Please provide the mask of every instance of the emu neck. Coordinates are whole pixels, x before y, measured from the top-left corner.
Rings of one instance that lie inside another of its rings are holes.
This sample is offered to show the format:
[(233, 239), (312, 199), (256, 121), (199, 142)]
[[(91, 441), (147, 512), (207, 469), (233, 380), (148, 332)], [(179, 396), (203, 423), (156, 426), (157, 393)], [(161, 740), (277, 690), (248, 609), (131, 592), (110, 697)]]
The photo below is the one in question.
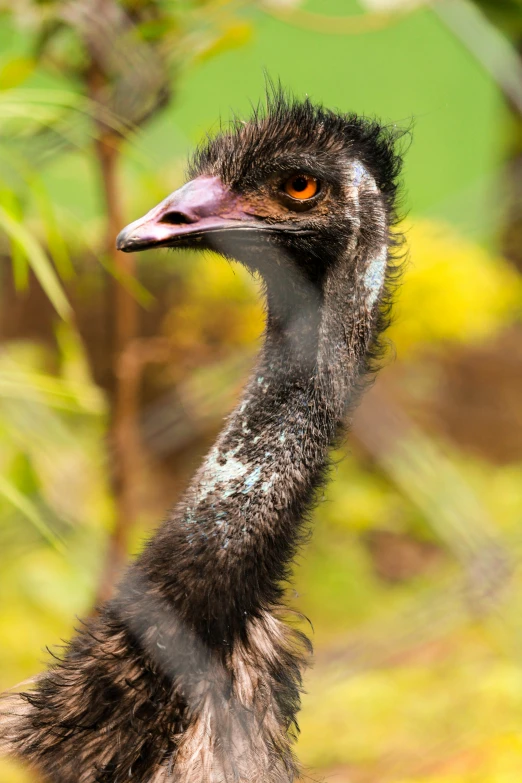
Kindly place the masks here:
[(242, 634), (248, 619), (280, 602), (289, 565), (299, 542), (303, 519), (313, 503), (315, 492), (325, 479), (329, 451), (335, 441), (357, 380), (371, 330), (361, 328), (361, 314), (353, 299), (355, 292), (349, 280), (327, 280), (321, 294), (308, 288), (293, 294), (301, 298), (284, 317), (269, 295), (266, 342), (240, 402), (194, 478), (184, 498), (141, 558), (142, 564), (185, 623), (211, 646), (221, 647)]

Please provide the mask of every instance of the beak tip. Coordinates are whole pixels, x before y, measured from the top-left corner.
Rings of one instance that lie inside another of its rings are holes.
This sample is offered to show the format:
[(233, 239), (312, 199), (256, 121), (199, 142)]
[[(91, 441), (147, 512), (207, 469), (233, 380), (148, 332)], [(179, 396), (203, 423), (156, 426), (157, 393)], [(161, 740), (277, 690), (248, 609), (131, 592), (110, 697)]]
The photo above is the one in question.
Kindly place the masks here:
[(129, 240), (127, 229), (123, 229), (118, 235), (116, 239), (116, 250), (124, 252), (130, 252), (132, 248), (132, 244)]

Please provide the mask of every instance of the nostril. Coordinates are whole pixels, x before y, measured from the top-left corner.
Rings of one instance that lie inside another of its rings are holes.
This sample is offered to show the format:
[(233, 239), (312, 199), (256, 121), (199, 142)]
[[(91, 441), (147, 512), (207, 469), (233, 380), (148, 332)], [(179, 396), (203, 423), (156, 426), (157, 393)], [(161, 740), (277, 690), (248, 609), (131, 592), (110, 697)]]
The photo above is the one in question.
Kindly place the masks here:
[(181, 212), (173, 211), (167, 213), (162, 217), (160, 222), (173, 225), (190, 224), (194, 221), (189, 218), (189, 216)]

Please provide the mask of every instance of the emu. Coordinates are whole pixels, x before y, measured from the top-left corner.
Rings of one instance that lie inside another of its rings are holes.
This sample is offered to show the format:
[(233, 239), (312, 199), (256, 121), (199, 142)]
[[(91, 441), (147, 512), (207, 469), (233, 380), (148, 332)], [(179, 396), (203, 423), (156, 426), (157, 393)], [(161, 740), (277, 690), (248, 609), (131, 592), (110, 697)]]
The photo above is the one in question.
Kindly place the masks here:
[(397, 179), (401, 164), (393, 133), (372, 120), (332, 112), (310, 101), (293, 99), (276, 88), (248, 122), (235, 122), (197, 150), (189, 168), (190, 181), (120, 233), (117, 244), (124, 253), (159, 247), (210, 249), (241, 263), (264, 280), (267, 316), (263, 348), (240, 401), (183, 496), (125, 574), (114, 598), (83, 624), (61, 656), (22, 693), (6, 695), (0, 705), (0, 748), (26, 761), (52, 783), (252, 783), (291, 783), (300, 772), (292, 747), (297, 734), (302, 674), (311, 650), (305, 635), (285, 621), (284, 587), (318, 489), (326, 482), (330, 451), (345, 431), (347, 418), (382, 350), (379, 338), (387, 324), (393, 283), (398, 265), (394, 259)]

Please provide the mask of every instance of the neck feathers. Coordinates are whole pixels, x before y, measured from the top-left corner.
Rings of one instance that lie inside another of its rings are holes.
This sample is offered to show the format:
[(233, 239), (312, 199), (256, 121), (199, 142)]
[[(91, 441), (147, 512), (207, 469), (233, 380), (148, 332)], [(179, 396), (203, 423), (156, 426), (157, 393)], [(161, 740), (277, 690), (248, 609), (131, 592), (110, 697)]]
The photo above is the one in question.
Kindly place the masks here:
[(279, 604), (289, 565), (300, 539), (301, 525), (327, 472), (329, 451), (342, 431), (346, 410), (353, 404), (381, 323), (379, 307), (385, 284), (389, 227), (385, 204), (370, 173), (358, 162), (348, 170), (346, 188), (352, 191), (349, 239), (341, 257), (331, 266), (320, 286), (296, 275), (268, 284), (268, 325), (265, 345), (242, 399), (191, 484), (184, 499), (139, 561), (139, 567), (158, 585), (184, 621), (214, 649), (241, 637), (250, 618)]

